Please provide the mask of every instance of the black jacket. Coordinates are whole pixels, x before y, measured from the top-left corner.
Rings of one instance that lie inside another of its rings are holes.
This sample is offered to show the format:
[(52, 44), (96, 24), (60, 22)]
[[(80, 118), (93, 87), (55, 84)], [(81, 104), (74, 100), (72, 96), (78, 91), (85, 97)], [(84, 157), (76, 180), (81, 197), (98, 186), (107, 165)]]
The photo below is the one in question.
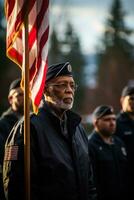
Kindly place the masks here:
[(124, 142), (125, 143), (128, 155), (129, 172), (129, 181), (130, 187), (129, 185), (130, 190), (130, 194), (134, 199), (134, 120), (131, 119), (127, 113), (121, 111), (117, 116), (117, 126), (116, 135), (120, 137)]
[(1, 167), (0, 172), (0, 200), (4, 200), (5, 199), (3, 191), (3, 187), (2, 174), (2, 167), (3, 163), (4, 149), (5, 143), (7, 138), (10, 133), (10, 132), (17, 121), (19, 120), (20, 116), (17, 112), (14, 112), (11, 108), (11, 107), (6, 111), (4, 112), (0, 118), (0, 169)]
[(127, 177), (128, 173), (127, 164), (127, 156), (124, 144), (118, 137), (114, 136), (113, 137), (113, 142), (111, 145), (104, 142), (98, 133), (94, 131), (89, 139), (89, 149), (90, 155), (89, 153), (92, 162), (96, 185), (98, 196), (98, 200), (117, 200), (121, 199), (123, 200), (127, 199), (128, 189), (128, 182)]
[(3, 138), (5, 142), (11, 130), (15, 124), (21, 117), (22, 116), (18, 113), (14, 111), (13, 111), (11, 107), (9, 107), (8, 110), (3, 113), (0, 118), (0, 134)]
[[(86, 134), (83, 128), (80, 123), (80, 117), (74, 113), (70, 111), (65, 112), (67, 116), (68, 138), (63, 135), (61, 129), (60, 120), (50, 111), (46, 104), (45, 107), (40, 108), (38, 115), (32, 115), (31, 120), (31, 200), (56, 200), (54, 199), (63, 200), (89, 200), (96, 199), (96, 191), (93, 182), (91, 167), (89, 160), (88, 151), (88, 142)], [(23, 183), (24, 179), (23, 168), (23, 130), (22, 123), (20, 123), (15, 134), (14, 145), (16, 144), (18, 146), (18, 150), (16, 158), (12, 158), (8, 161), (4, 160), (5, 183), (4, 181), (5, 189), (6, 193), (9, 200), (18, 200), (24, 199), (24, 190)], [(11, 165), (10, 167), (9, 162)]]

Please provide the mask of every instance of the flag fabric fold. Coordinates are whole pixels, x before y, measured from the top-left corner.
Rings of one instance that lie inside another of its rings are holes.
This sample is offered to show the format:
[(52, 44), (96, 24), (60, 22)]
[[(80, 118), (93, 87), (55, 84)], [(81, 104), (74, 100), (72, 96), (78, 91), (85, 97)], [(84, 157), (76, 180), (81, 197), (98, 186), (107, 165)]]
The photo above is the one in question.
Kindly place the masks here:
[(42, 96), (45, 84), (46, 74), (48, 66), (48, 48), (49, 26), (49, 0), (29, 0), (31, 1), (23, 0), (5, 0), (5, 9), (7, 24), (7, 33), (6, 42), (7, 56), (17, 64), (21, 68), (22, 72), (22, 89), (24, 86), (24, 79), (25, 59), (24, 55), (25, 50), (25, 46), (24, 35), (25, 34), (24, 23), (25, 18), (28, 17), (28, 37), (29, 59), (29, 94), (32, 100), (34, 112), (37, 112)]

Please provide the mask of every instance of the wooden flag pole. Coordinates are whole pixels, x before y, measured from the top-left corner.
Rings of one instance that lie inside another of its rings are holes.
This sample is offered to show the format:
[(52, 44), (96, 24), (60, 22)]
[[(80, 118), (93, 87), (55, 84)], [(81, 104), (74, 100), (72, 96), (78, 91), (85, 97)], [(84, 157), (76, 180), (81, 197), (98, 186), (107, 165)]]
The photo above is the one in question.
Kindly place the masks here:
[(24, 76), (24, 161), (25, 183), (25, 198), (26, 200), (30, 200), (30, 111), (29, 94), (29, 55), (28, 38), (28, 15), (26, 15), (27, 17), (26, 16), (24, 24), (25, 30), (25, 59)]

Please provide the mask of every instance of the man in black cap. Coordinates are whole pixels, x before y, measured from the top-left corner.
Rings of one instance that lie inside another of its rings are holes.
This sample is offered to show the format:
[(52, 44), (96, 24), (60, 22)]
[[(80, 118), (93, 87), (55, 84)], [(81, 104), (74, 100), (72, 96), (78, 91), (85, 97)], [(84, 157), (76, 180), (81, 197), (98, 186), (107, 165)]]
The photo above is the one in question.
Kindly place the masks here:
[(120, 101), (121, 103), (121, 110), (117, 116), (117, 129), (116, 133), (124, 142), (125, 143), (128, 154), (129, 168), (130, 189), (130, 192), (129, 192), (132, 199), (134, 199), (134, 161), (134, 86), (132, 85), (131, 85), (123, 88), (121, 95)]
[(18, 78), (11, 83), (9, 87), (8, 101), (10, 105), (10, 106), (7, 111), (6, 111), (1, 115), (0, 120), (0, 134), (3, 134), (3, 137), (7, 138), (11, 130), (14, 125), (18, 120), (22, 115), (23, 117), (23, 106), (24, 100), (23, 92), (20, 86), (21, 80), (22, 79)]
[[(93, 176), (88, 154), (88, 141), (87, 136), (81, 124), (81, 120), (80, 116), (70, 110), (73, 105), (74, 97), (77, 86), (73, 78), (72, 69), (70, 63), (66, 62), (53, 65), (48, 68), (44, 93), (44, 100), (37, 115), (32, 115), (30, 119), (31, 149), (31, 200), (52, 200), (56, 199), (61, 200), (91, 200), (96, 199), (96, 191), (93, 182)], [(10, 151), (5, 152), (4, 169), (5, 174), (4, 185), (7, 199), (12, 200), (25, 200), (24, 183), (24, 174), (23, 135), (23, 122), (20, 122), (14, 132), (14, 143), (13, 145), (17, 147), (14, 157), (14, 152)]]
[(114, 134), (116, 129), (116, 117), (114, 111), (112, 107), (108, 105), (100, 105), (94, 110), (93, 115), (93, 123), (94, 129), (90, 136), (89, 137), (89, 155), (91, 159), (93, 167), (93, 169), (98, 196), (98, 200), (117, 200), (121, 199), (124, 200), (129, 198), (127, 198), (128, 186), (127, 175), (128, 171), (127, 166), (127, 155), (124, 143)]
[[(23, 114), (23, 92), (20, 86), (21, 79), (19, 78), (18, 78), (11, 83), (9, 87), (8, 101), (10, 105), (10, 106), (7, 111), (6, 111), (1, 115), (0, 120), (0, 160), (1, 172), (2, 170), (3, 156), (4, 152), (4, 148), (5, 142), (11, 130), (15, 124), (20, 118)], [(0, 200), (1, 200), (5, 199), (2, 191), (1, 191), (3, 187), (2, 186), (2, 178), (0, 178)], [(0, 176), (2, 176), (1, 173)]]

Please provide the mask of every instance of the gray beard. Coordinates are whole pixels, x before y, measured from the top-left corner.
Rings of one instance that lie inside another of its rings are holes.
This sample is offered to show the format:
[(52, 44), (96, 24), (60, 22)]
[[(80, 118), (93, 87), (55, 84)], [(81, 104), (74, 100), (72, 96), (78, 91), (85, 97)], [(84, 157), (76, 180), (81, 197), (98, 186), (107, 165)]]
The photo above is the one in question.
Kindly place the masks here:
[(54, 102), (54, 106), (58, 108), (66, 110), (70, 110), (73, 106), (73, 101), (71, 104), (67, 104), (62, 101), (64, 100), (60, 100), (56, 99)]
[(71, 104), (64, 103), (63, 100), (59, 100), (53, 93), (53, 97), (52, 101), (53, 99), (53, 104), (56, 108), (66, 110), (70, 110), (73, 106), (74, 99)]

